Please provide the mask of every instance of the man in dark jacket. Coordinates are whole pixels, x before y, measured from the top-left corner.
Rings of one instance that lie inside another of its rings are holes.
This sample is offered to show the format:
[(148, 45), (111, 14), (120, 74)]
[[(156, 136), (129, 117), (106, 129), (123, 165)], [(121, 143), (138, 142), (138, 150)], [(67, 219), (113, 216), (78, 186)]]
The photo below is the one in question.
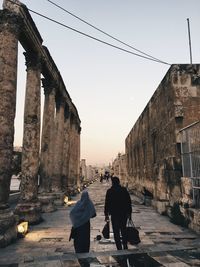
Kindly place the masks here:
[[(106, 221), (109, 221), (109, 215), (111, 215), (111, 219), (114, 236), (115, 241), (117, 249), (120, 250), (122, 249), (122, 243), (123, 245), (123, 249), (127, 249), (127, 242), (126, 227), (127, 219), (131, 217), (132, 209), (130, 196), (126, 188), (121, 186), (120, 183), (119, 178), (115, 176), (111, 178), (112, 182), (112, 184), (111, 188), (107, 190), (106, 194), (104, 210), (105, 218)], [(120, 233), (122, 237), (122, 242), (121, 244)]]

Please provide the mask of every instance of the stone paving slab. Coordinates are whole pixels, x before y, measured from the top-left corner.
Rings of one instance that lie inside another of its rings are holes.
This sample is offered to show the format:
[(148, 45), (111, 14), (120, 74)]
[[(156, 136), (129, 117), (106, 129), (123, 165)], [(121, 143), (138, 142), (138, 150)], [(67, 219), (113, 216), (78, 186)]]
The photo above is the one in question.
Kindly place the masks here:
[[(83, 266), (87, 267), (104, 266), (124, 266), (122, 267), (139, 266), (151, 267), (158, 266), (200, 266), (200, 237), (196, 234), (188, 229), (172, 224), (167, 217), (159, 215), (152, 207), (141, 205), (136, 197), (132, 195), (133, 211), (133, 218), (135, 225), (139, 230), (141, 239), (141, 243), (136, 246), (129, 245), (129, 250), (117, 251), (112, 234), (110, 240), (103, 239), (97, 242), (96, 236), (100, 234), (105, 223), (103, 211), (105, 195), (106, 190), (110, 187), (110, 183), (105, 183), (101, 184), (97, 181), (88, 188), (89, 194), (95, 205), (98, 216), (91, 220), (91, 242), (90, 253), (75, 254), (72, 240), (68, 241), (71, 228), (69, 213), (72, 207), (65, 206), (52, 213), (43, 214), (44, 221), (38, 225), (31, 226), (28, 233), (24, 239), (21, 239), (5, 248), (0, 249), (0, 266), (67, 266), (73, 267)], [(81, 195), (77, 195), (73, 200), (79, 200)], [(152, 265), (143, 265), (148, 263)]]

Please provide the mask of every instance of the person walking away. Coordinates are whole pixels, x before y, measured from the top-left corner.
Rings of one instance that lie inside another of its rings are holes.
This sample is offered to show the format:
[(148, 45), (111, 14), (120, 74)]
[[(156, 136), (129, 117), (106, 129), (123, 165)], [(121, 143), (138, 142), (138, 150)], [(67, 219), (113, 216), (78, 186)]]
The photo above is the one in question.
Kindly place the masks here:
[[(126, 228), (127, 219), (131, 219), (132, 208), (131, 203), (131, 199), (129, 194), (126, 188), (121, 186), (119, 178), (115, 176), (111, 177), (112, 184), (111, 188), (108, 189), (106, 193), (104, 210), (105, 220), (105, 221), (109, 221), (109, 215), (111, 215), (111, 219), (114, 236), (115, 243), (118, 250), (122, 250), (122, 246), (123, 244), (123, 249), (128, 249), (127, 243), (127, 239)], [(121, 241), (120, 234), (122, 237), (122, 243)]]
[(103, 176), (104, 175), (100, 174), (100, 180), (101, 184), (103, 181)]
[(70, 217), (72, 224), (73, 228), (72, 229), (72, 237), (74, 240), (74, 244), (75, 252), (78, 253), (84, 253), (89, 252), (90, 248), (90, 219), (96, 216), (96, 213), (94, 205), (89, 196), (88, 192), (85, 189), (82, 193), (81, 198), (75, 205), (71, 211), (70, 212)]
[(109, 172), (107, 171), (105, 171), (105, 175), (104, 176), (107, 183), (109, 180)]

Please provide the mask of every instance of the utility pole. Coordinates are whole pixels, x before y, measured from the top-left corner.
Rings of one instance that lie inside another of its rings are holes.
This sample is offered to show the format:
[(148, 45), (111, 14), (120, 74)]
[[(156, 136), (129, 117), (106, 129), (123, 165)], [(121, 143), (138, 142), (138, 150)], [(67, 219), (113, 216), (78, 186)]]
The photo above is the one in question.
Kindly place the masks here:
[(189, 18), (187, 18), (188, 30), (189, 43), (190, 55), (190, 64), (192, 64), (192, 55), (191, 42), (190, 29), (190, 25)]

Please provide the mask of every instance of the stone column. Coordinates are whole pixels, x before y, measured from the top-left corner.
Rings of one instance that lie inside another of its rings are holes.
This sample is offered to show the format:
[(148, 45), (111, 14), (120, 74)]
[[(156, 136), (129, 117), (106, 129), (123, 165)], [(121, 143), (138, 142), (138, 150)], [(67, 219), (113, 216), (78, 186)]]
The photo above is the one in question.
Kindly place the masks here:
[(75, 175), (76, 171), (75, 162), (75, 117), (73, 113), (71, 113), (70, 118), (70, 138), (69, 155), (69, 170), (68, 187), (68, 191), (70, 195), (74, 195), (76, 192), (76, 179)]
[(13, 151), (14, 131), (14, 123), (16, 104), (16, 95), (17, 73), (18, 44), (18, 36), (22, 21), (16, 16), (5, 10), (1, 10), (0, 13), (0, 247), (4, 247), (17, 237), (15, 217), (9, 208), (8, 202), (10, 190), (11, 172), (11, 167)]
[(24, 53), (26, 60), (27, 70), (26, 93), (25, 99), (24, 122), (23, 149), (22, 150), (22, 175), (20, 189), (21, 193), (19, 202), (14, 213), (18, 214), (21, 219), (27, 221), (31, 224), (40, 222), (41, 218), (41, 208), (40, 203), (37, 196), (38, 192), (38, 180), (39, 160), (40, 138), (40, 78), (41, 74), (39, 57), (35, 54), (29, 53)]
[(44, 88), (44, 105), (43, 114), (42, 131), (41, 146), (40, 165), (40, 175), (39, 192), (50, 192), (50, 184), (48, 172), (48, 158), (50, 139), (50, 117), (51, 117), (49, 113), (49, 100), (50, 86), (49, 79), (42, 79), (42, 83)]
[(69, 153), (70, 137), (69, 133), (70, 129), (70, 121), (69, 117), (70, 113), (69, 112), (69, 108), (68, 104), (65, 105), (64, 116), (64, 137), (63, 154), (63, 158), (62, 175), (62, 191), (66, 194), (64, 195), (68, 195), (67, 187), (69, 172)]
[(55, 126), (55, 130), (54, 135), (55, 133), (54, 139), (55, 137), (54, 144), (54, 163), (53, 167), (52, 184), (52, 191), (55, 195), (57, 200), (56, 202), (58, 205), (63, 204), (64, 195), (62, 191), (61, 179), (62, 173), (63, 157), (62, 159), (63, 154), (64, 134), (64, 100), (63, 100), (61, 95), (57, 93), (56, 98), (56, 111)]
[(48, 170), (50, 181), (50, 192), (52, 192), (52, 179), (54, 167), (54, 158), (55, 134), (55, 120), (56, 102), (55, 98), (56, 92), (56, 86), (54, 85), (52, 85), (52, 90), (50, 91), (49, 98), (49, 114), (51, 114), (51, 116), (49, 116), (50, 121), (49, 122), (50, 141), (49, 146), (48, 165)]
[(80, 172), (78, 171), (79, 165), (80, 167), (78, 160), (78, 144), (79, 146), (78, 141), (79, 141), (78, 138), (78, 127), (76, 117), (75, 119), (73, 131), (74, 132), (73, 136), (74, 135), (73, 139), (74, 137), (74, 161), (73, 159), (74, 163), (73, 162), (74, 166), (74, 189), (76, 193), (79, 186), (79, 174)]
[(52, 127), (52, 124), (54, 124), (55, 102), (55, 87), (51, 81), (51, 78), (44, 78), (46, 79), (42, 79), (42, 81), (44, 89), (45, 100), (44, 101), (43, 120), (42, 133), (41, 150), (40, 171), (40, 178), (39, 191), (40, 193), (38, 197), (41, 203), (43, 212), (51, 212), (55, 210), (55, 208), (53, 202), (54, 199), (51, 193), (51, 165), (53, 161), (51, 159), (52, 153), (50, 153), (52, 149), (51, 147), (52, 131), (54, 131), (54, 127)]
[(77, 186), (79, 190), (81, 186), (80, 175), (80, 138), (81, 128), (78, 123), (77, 128)]

